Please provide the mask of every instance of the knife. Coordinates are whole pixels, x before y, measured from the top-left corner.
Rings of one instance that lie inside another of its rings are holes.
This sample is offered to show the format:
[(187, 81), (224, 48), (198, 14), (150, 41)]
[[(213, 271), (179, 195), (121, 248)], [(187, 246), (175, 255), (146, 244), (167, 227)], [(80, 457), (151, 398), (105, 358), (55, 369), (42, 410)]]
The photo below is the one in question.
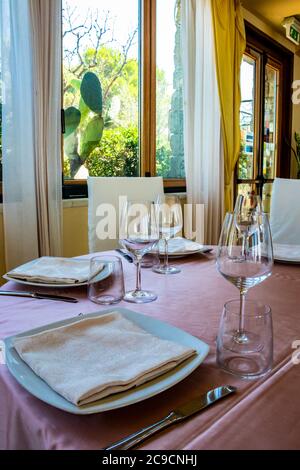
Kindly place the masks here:
[(132, 434), (125, 438), (112, 444), (104, 449), (102, 450), (128, 450), (139, 444), (154, 434), (164, 429), (169, 426), (182, 421), (204, 409), (221, 399), (236, 391), (236, 387), (225, 385), (208, 391), (208, 392), (170, 412), (165, 418), (137, 432)]
[(73, 303), (77, 303), (78, 299), (75, 298), (56, 295), (39, 293), (38, 292), (14, 291), (8, 291), (0, 290), (0, 295), (9, 296), (22, 297), (26, 297), (38, 299), (44, 299), (60, 301), (68, 302)]
[(133, 258), (128, 254), (122, 250), (118, 248), (114, 250), (117, 252), (126, 259), (129, 263), (133, 263)]

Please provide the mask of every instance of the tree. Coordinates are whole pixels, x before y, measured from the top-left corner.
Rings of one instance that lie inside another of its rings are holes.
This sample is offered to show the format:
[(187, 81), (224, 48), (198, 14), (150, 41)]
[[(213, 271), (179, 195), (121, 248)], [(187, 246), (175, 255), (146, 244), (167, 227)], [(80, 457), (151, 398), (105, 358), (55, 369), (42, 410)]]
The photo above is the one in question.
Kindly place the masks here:
[(170, 161), (170, 175), (165, 175), (179, 178), (183, 178), (185, 176), (184, 171), (184, 153), (183, 130), (183, 73), (181, 57), (181, 0), (177, 0), (175, 8), (175, 17), (176, 31), (175, 36), (174, 59), (175, 69), (174, 67), (173, 82), (174, 91), (173, 93), (171, 103), (171, 109), (169, 115), (169, 120), (170, 142), (172, 154)]

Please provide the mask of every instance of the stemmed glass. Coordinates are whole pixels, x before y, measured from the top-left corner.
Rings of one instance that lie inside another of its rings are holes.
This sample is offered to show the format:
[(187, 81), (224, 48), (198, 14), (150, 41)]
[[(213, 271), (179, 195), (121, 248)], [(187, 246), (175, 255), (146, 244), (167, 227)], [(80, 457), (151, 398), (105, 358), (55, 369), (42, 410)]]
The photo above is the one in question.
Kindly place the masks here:
[(243, 195), (239, 195), (237, 198), (234, 211), (234, 219), (236, 226), (240, 233), (242, 238), (242, 255), (246, 258), (248, 247), (248, 241), (253, 231), (259, 222), (262, 212), (262, 205), (260, 196), (256, 195), (252, 193), (248, 193), (247, 196)]
[(182, 210), (179, 198), (173, 195), (166, 195), (162, 196), (159, 196), (156, 202), (157, 220), (158, 220), (160, 237), (164, 242), (164, 261), (162, 265), (158, 265), (153, 268), (153, 271), (162, 274), (175, 274), (180, 272), (180, 269), (174, 266), (169, 265), (168, 243), (171, 237), (172, 238), (179, 232), (182, 230), (183, 224)]
[(144, 303), (151, 302), (157, 299), (157, 295), (150, 291), (141, 289), (141, 264), (143, 256), (154, 248), (159, 239), (159, 232), (155, 207), (155, 203), (151, 201), (126, 201), (121, 212), (120, 227), (120, 243), (123, 247), (133, 258), (136, 265), (136, 286), (135, 290), (125, 293), (124, 300), (134, 303)]
[[(240, 292), (240, 300), (239, 323), (238, 329), (232, 332), (231, 346), (233, 350), (239, 345), (239, 352), (246, 352), (255, 349), (255, 338), (253, 334), (245, 330), (244, 325), (244, 308), (246, 295), (249, 289), (262, 282), (271, 275), (273, 263), (273, 252), (271, 235), (268, 216), (262, 212), (256, 216), (247, 214), (247, 219), (252, 221), (250, 225), (244, 225), (244, 219), (241, 218), (241, 214), (238, 210), (236, 213), (227, 213), (223, 226), (218, 247), (217, 258), (217, 269), (224, 277), (238, 288)], [(248, 227), (242, 231), (241, 227)]]

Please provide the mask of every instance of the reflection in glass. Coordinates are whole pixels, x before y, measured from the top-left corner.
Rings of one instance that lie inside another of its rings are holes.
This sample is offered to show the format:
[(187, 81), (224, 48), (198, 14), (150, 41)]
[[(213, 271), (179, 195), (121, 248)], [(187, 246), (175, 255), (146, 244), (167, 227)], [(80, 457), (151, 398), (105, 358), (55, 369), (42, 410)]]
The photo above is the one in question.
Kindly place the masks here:
[(156, 75), (156, 168), (157, 174), (166, 178), (185, 178), (184, 163), (183, 124), (183, 74), (181, 58), (181, 0), (165, 0), (157, 2), (157, 51), (156, 62), (157, 64)]
[(241, 68), (241, 98), (240, 117), (241, 139), (241, 151), (238, 166), (238, 179), (253, 179), (254, 163), (254, 123), (255, 89), (255, 75), (256, 63), (255, 59), (250, 56), (245, 54), (243, 57)]
[(278, 70), (268, 64), (266, 65), (265, 88), (265, 106), (264, 129), (264, 142), (263, 165), (263, 174), (266, 179), (272, 179), (275, 177), (277, 148), (277, 94), (279, 75)]

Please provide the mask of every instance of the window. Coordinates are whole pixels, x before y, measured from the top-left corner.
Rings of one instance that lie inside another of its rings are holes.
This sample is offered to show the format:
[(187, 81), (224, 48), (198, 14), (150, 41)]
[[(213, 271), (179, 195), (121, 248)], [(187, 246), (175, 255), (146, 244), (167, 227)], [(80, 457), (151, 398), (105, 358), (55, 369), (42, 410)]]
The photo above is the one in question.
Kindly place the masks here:
[(86, 194), (86, 179), (88, 174), (94, 176), (119, 176), (160, 175), (165, 178), (166, 186), (184, 186), (183, 122), (182, 97), (182, 69), (180, 59), (180, 0), (167, 0), (160, 2), (148, 0), (63, 0), (63, 6), (63, 133), (64, 197), (74, 197)]
[(291, 142), (291, 122), (290, 118), (291, 102), (290, 96), (293, 58), (291, 53), (280, 45), (257, 30), (246, 22), (247, 46), (241, 66), (241, 101), (240, 116), (241, 138), (241, 150), (236, 169), (236, 193), (247, 193), (256, 190), (262, 197), (265, 211), (269, 211), (273, 180), (276, 176), (289, 177), (290, 151), (288, 143)]
[(1, 51), (2, 49), (0, 44), (0, 203), (2, 200), (2, 64)]

